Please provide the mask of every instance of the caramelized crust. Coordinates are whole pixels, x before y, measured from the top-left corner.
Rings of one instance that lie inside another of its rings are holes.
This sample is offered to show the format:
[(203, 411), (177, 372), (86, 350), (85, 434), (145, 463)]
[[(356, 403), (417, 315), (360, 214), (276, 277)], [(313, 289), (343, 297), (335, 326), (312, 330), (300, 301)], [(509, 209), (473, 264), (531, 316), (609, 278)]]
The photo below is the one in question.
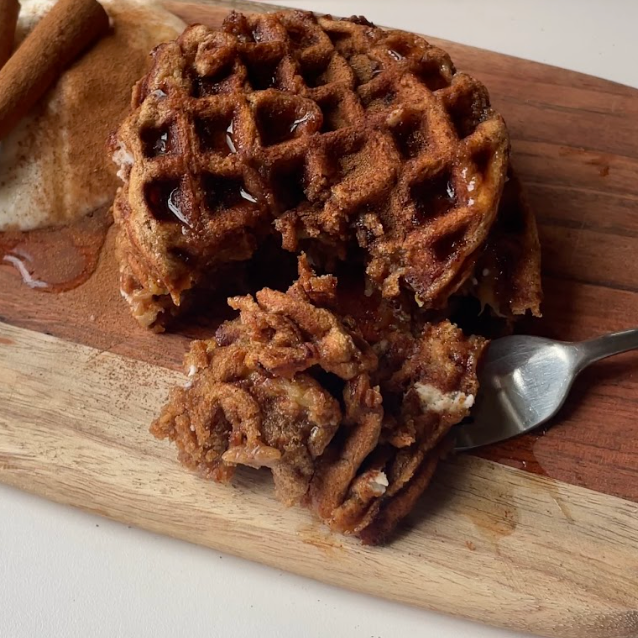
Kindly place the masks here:
[(231, 306), (240, 311), (239, 319), (221, 325), (213, 340), (195, 342), (185, 360), (191, 379), (185, 387), (174, 389), (167, 405), (150, 430), (160, 438), (169, 438), (178, 445), (181, 460), (188, 466), (215, 480), (226, 481), (232, 477), (234, 467), (239, 464), (272, 469), (278, 496), (287, 504), (298, 502), (305, 494), (314, 470), (314, 462), (324, 451), (344, 417), (339, 401), (321, 382), (320, 370), (348, 386), (358, 383), (377, 367), (377, 356), (362, 339), (348, 331), (337, 317), (327, 310), (312, 305), (301, 290), (293, 287), (287, 294), (267, 289), (261, 291), (254, 297), (238, 297), (228, 300)]
[(189, 290), (216, 283), (221, 265), (249, 259), (266, 235), (278, 234), (285, 250), (305, 250), (329, 267), (355, 249), (363, 252), (369, 280), (388, 298), (398, 298), (406, 289), (423, 308), (441, 306), (465, 282), (495, 220), (508, 162), (509, 140), (503, 119), (491, 108), (487, 91), (479, 82), (455, 69), (447, 54), (417, 35), (380, 29), (362, 21), (338, 20), (297, 11), (263, 15), (231, 14), (219, 32), (193, 25), (178, 39), (155, 50), (153, 69), (134, 89), (132, 109), (113, 142), (123, 181), (114, 209), (119, 228), (122, 288), (141, 324), (161, 327), (168, 317), (178, 312)]
[(370, 543), (383, 541), (425, 488), (444, 447), (442, 442), (452, 426), (468, 414), (478, 387), (475, 370), (487, 342), (479, 337), (466, 337), (448, 321), (424, 325), (416, 337), (390, 323), (373, 348), (362, 336), (351, 317), (321, 306), (338, 308), (337, 281), (333, 276), (316, 277), (303, 257), (300, 262), (300, 279), (285, 293), (264, 289), (252, 297), (231, 298), (229, 304), (240, 311), (239, 319), (221, 325), (213, 340), (195, 342), (185, 361), (191, 378), (186, 387), (175, 389), (151, 431), (157, 436), (177, 443), (181, 460), (188, 466), (217, 481), (229, 481), (237, 464), (271, 468), (278, 496), (286, 505), (302, 501), (333, 529), (344, 533), (357, 534)]

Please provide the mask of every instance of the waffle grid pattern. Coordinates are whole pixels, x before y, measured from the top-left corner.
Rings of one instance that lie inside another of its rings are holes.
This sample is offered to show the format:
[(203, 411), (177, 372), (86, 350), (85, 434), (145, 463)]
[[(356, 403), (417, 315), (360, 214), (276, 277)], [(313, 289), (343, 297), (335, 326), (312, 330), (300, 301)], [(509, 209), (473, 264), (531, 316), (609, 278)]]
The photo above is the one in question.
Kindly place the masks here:
[(176, 41), (158, 47), (152, 71), (134, 90), (133, 111), (119, 131), (118, 141), (133, 159), (125, 167), (125, 182), (116, 204), (116, 215), (125, 228), (123, 273), (136, 281), (127, 292), (140, 288), (170, 295), (175, 306), (180, 304), (182, 293), (225, 262), (248, 259), (262, 239), (276, 228), (287, 251), (321, 251), (344, 259), (354, 244), (365, 251), (368, 277), (389, 297), (399, 296), (402, 287), (412, 290), (420, 306), (438, 306), (470, 276), (477, 254), (494, 222), (508, 162), (508, 137), (502, 118), (491, 109), (485, 87), (464, 73), (457, 73), (448, 55), (416, 35), (379, 29), (362, 20), (333, 20), (298, 11), (256, 16), (231, 14), (219, 32), (193, 25)]

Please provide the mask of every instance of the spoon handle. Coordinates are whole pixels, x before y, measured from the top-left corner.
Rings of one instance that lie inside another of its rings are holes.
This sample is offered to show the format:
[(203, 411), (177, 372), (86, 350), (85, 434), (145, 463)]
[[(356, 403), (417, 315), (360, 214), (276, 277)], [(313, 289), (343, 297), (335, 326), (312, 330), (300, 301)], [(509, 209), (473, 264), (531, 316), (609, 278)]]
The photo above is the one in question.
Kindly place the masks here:
[(604, 358), (638, 348), (638, 329), (631, 329), (624, 331), (610, 334), (597, 338), (574, 344), (578, 353), (578, 366), (581, 370), (592, 363)]

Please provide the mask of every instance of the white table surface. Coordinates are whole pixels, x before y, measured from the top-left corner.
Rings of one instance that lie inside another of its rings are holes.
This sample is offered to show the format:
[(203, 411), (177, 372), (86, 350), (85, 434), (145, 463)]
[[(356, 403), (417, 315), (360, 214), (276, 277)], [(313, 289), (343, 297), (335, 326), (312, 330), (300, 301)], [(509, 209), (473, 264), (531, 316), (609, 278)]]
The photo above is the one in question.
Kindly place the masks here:
[[(519, 638), (524, 634), (498, 630), (337, 589), (195, 546), (147, 533), (0, 486), (0, 638), (92, 638), (184, 636), (289, 638), (322, 636), (358, 638), (383, 638), (415, 636), (445, 638)], [(638, 87), (637, 42), (638, 2), (628, 0), (278, 0), (280, 4), (342, 15), (363, 14), (378, 24), (408, 29), (593, 74)]]

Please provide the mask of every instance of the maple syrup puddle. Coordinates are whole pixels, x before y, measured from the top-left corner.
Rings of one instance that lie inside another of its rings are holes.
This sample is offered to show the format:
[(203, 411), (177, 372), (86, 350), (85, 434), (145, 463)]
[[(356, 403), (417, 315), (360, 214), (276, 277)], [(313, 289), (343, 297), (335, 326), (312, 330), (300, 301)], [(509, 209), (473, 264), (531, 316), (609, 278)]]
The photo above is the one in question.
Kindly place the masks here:
[(97, 267), (99, 256), (112, 220), (109, 207), (105, 206), (69, 225), (26, 231), (8, 231), (0, 233), (0, 267), (13, 267), (28, 287), (46, 292), (63, 292), (73, 289), (88, 280)]

